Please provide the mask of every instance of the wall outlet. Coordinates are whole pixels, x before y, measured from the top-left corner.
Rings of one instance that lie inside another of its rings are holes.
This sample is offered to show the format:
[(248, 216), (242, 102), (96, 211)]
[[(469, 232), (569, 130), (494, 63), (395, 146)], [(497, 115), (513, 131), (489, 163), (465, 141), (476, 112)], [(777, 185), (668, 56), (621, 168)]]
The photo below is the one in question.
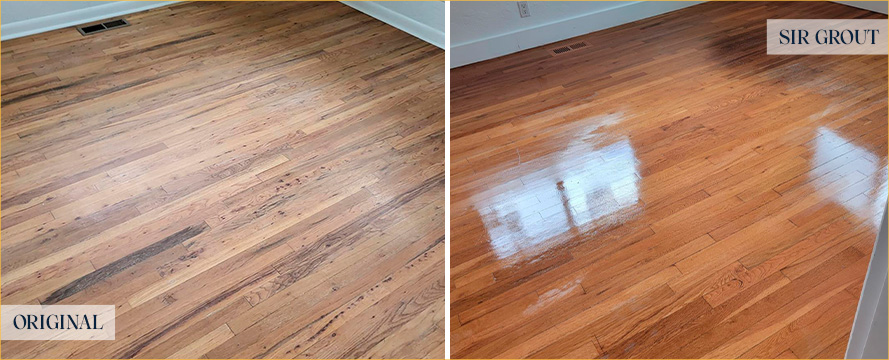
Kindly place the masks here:
[(529, 7), (527, 1), (518, 1), (517, 3), (519, 11), (519, 14), (521, 18), (529, 17), (531, 16)]

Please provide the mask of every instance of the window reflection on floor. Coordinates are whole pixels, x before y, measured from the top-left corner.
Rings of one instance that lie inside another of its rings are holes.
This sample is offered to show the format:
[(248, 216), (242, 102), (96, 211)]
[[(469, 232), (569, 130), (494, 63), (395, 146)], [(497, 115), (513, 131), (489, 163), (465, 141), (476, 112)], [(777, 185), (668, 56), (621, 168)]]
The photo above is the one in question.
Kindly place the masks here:
[[(830, 198), (856, 216), (870, 220), (874, 228), (879, 228), (883, 209), (887, 201), (887, 180), (889, 173), (883, 157), (874, 154), (863, 147), (857, 145), (852, 141), (846, 139), (833, 130), (821, 126), (817, 132), (821, 135), (814, 139), (811, 177), (818, 183), (816, 187), (825, 191), (832, 191)], [(827, 183), (836, 179), (823, 177), (826, 173), (838, 166), (849, 166), (850, 170), (861, 173), (861, 177), (850, 176), (835, 180), (841, 182), (830, 188)]]
[[(639, 199), (636, 155), (629, 140), (625, 136), (617, 141), (591, 150), (580, 163), (576, 156), (566, 157), (569, 161), (557, 163), (539, 172), (547, 174), (536, 179), (532, 177), (523, 180), (524, 184), (522, 188), (502, 193), (487, 201), (490, 206), (479, 210), (489, 235), (492, 248), (499, 259), (513, 258), (518, 259), (536, 256), (560, 244), (566, 237), (559, 237), (554, 241), (557, 235), (568, 232), (582, 232), (594, 228), (622, 222), (635, 215)], [(578, 141), (569, 145), (566, 153), (576, 153), (577, 147), (590, 147), (590, 142)]]

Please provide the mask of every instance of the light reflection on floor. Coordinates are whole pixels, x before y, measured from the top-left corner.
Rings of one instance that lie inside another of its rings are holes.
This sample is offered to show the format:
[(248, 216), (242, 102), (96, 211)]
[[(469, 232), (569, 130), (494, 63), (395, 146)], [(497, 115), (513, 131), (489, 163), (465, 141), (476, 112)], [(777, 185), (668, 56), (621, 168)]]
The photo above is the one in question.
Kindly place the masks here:
[[(850, 183), (830, 197), (837, 203), (841, 205), (851, 213), (862, 218), (869, 219), (875, 229), (879, 228), (884, 207), (887, 202), (889, 172), (884, 159), (844, 138), (831, 129), (820, 127), (817, 131), (821, 135), (815, 138), (814, 153), (812, 159), (813, 169), (810, 175), (818, 181), (824, 181), (822, 175), (823, 167), (817, 165), (823, 164), (842, 156), (844, 162), (848, 159), (847, 167), (849, 164), (867, 177), (859, 183)], [(861, 185), (869, 189), (876, 189), (875, 193), (871, 191), (861, 192)], [(882, 164), (882, 168), (877, 168)]]
[(570, 162), (557, 162), (544, 170), (545, 176), (523, 178), (524, 187), (499, 194), (485, 201), (489, 206), (481, 208), (480, 213), (486, 227), (494, 253), (500, 260), (515, 260), (530, 259), (562, 243), (567, 237), (557, 235), (569, 232), (585, 232), (595, 227), (603, 227), (625, 222), (637, 212), (639, 200), (637, 159), (629, 139), (624, 137), (617, 141), (601, 146), (587, 139), (570, 143), (566, 152), (576, 153), (578, 147), (590, 147), (589, 153), (580, 164), (574, 156), (566, 157)]
[[(477, 203), (477, 208), (488, 233), (490, 244), (497, 258), (508, 263), (534, 259), (555, 248), (566, 246), (565, 241), (576, 241), (575, 235), (594, 232), (596, 228), (605, 228), (628, 222), (638, 215), (643, 208), (639, 192), (638, 160), (631, 143), (626, 136), (604, 138), (594, 131), (572, 141), (562, 152), (573, 156), (562, 156), (558, 153), (550, 155), (553, 164), (522, 178), (523, 187), (501, 193)], [(857, 146), (830, 129), (822, 127), (817, 130), (820, 135), (814, 140), (811, 178), (824, 182), (820, 165), (840, 156), (854, 160), (856, 168), (868, 177), (863, 182), (878, 191), (861, 194), (859, 188), (850, 183), (831, 198), (857, 216), (870, 219), (875, 228), (879, 226), (883, 205), (887, 200), (887, 181), (889, 169), (884, 165), (880, 170), (881, 158), (862, 147)], [(585, 154), (579, 162), (578, 152)], [(560, 157), (571, 161), (559, 161)], [(606, 127), (597, 125), (596, 130)]]

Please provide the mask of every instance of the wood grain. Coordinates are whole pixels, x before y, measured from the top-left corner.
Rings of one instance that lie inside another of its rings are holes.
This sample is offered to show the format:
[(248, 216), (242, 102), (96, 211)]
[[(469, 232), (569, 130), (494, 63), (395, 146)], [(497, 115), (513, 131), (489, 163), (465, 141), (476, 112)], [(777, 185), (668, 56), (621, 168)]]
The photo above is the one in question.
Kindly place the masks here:
[[(451, 350), (454, 358), (701, 358), (842, 358), (862, 283), (887, 196), (887, 61), (885, 56), (768, 56), (764, 44), (766, 18), (887, 18), (879, 14), (834, 3), (711, 2), (452, 70), (451, 107)], [(590, 46), (556, 56), (547, 50), (582, 40)]]
[(3, 42), (2, 61), (2, 282), (3, 304), (114, 304), (117, 308), (115, 342), (2, 342), (4, 358), (172, 358), (444, 357), (444, 51), (337, 2), (200, 2), (177, 4), (126, 16), (131, 26), (87, 36), (68, 28)]

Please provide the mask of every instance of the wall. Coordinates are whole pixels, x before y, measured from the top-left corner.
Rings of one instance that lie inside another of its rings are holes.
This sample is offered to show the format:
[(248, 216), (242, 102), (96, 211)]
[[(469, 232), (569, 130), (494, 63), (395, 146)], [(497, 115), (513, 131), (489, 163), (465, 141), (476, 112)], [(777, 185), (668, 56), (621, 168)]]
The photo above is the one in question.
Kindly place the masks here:
[(889, 323), (887, 323), (887, 290), (887, 271), (889, 271), (889, 259), (886, 254), (889, 249), (889, 231), (886, 226), (889, 221), (889, 208), (884, 213), (880, 231), (876, 239), (869, 266), (860, 295), (859, 302), (845, 356), (846, 359), (885, 359), (889, 353), (887, 349), (887, 333), (889, 333)]
[(0, 6), (0, 39), (6, 40), (81, 24), (132, 13), (175, 3), (175, 1), (75, 1), (1, 1)]
[(345, 4), (434, 45), (444, 49), (445, 43), (445, 1), (341, 1)]
[(885, 14), (887, 14), (887, 10), (889, 10), (889, 2), (885, 1), (835, 1), (835, 2), (847, 5), (864, 9)]
[(577, 36), (672, 11), (700, 3), (696, 1), (659, 1), (655, 2), (631, 1), (575, 2), (571, 1), (528, 1), (531, 17), (520, 18), (516, 1), (500, 1), (484, 2), (480, 1), (464, 2), (451, 2), (451, 66), (455, 67), (496, 57)]

